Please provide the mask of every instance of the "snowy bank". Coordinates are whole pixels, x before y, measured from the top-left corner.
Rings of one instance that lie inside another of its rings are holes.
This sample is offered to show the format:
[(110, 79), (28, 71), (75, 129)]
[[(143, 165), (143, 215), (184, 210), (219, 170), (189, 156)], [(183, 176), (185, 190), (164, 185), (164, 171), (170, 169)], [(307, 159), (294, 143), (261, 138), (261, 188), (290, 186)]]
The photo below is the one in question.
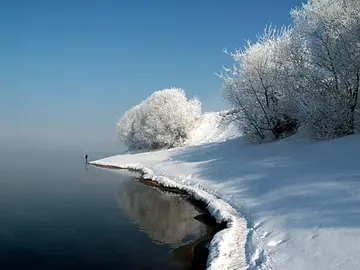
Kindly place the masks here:
[(108, 159), (91, 162), (91, 164), (106, 167), (124, 169), (141, 172), (143, 179), (148, 180), (155, 181), (165, 187), (170, 187), (184, 190), (190, 195), (196, 199), (206, 203), (207, 208), (213, 217), (220, 223), (224, 222), (227, 224), (227, 228), (216, 234), (210, 244), (209, 250), (208, 269), (246, 269), (245, 247), (247, 234), (247, 224), (245, 220), (239, 216), (236, 210), (227, 203), (217, 198), (213, 195), (208, 193), (198, 185), (192, 185), (182, 184), (179, 179), (173, 180), (165, 176), (157, 175), (148, 167), (138, 164), (122, 164), (118, 158), (116, 164)]
[(210, 246), (209, 269), (358, 269), (360, 264), (360, 171), (360, 136), (351, 136), (329, 141), (309, 141), (295, 136), (278, 142), (259, 145), (249, 145), (240, 138), (227, 140), (183, 148), (130, 155), (120, 155), (92, 162), (98, 164), (141, 169), (145, 172), (145, 177), (167, 185), (183, 189), (209, 203), (209, 209), (216, 218), (229, 222), (229, 228), (218, 233), (214, 238)]

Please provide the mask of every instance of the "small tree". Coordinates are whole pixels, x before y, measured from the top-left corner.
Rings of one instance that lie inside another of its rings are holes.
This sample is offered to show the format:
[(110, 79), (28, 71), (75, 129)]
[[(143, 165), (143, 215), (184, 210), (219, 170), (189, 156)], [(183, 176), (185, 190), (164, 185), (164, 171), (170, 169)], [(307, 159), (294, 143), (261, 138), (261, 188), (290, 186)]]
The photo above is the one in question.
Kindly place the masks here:
[(140, 104), (131, 109), (122, 116), (117, 125), (118, 129), (118, 135), (130, 149), (149, 149), (168, 148), (182, 145), (183, 141), (187, 138), (190, 132), (194, 127), (201, 114), (201, 102), (197, 99), (187, 100), (185, 93), (182, 89), (171, 88), (155, 92), (147, 99)]

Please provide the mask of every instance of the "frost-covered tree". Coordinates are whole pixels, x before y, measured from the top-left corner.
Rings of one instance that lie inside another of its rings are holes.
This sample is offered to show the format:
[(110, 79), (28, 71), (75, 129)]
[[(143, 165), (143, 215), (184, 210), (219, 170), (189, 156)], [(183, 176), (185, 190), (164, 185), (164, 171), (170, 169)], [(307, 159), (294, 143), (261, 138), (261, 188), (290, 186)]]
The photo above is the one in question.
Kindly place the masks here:
[(247, 47), (243, 50), (238, 50), (233, 53), (229, 53), (235, 63), (232, 69), (225, 69), (225, 74), (219, 76), (224, 80), (223, 89), (223, 96), (228, 103), (240, 109), (240, 114), (243, 118), (242, 124), (245, 132), (250, 135), (254, 135), (261, 139), (272, 138), (277, 139), (286, 132), (295, 129), (297, 120), (291, 117), (289, 105), (286, 99), (289, 89), (289, 83), (284, 82), (290, 80), (289, 76), (294, 73), (292, 66), (285, 63), (283, 55), (283, 50), (288, 49), (291, 41), (291, 34), (292, 30), (288, 28), (282, 28), (280, 31), (273, 28), (267, 28), (262, 36), (259, 37), (257, 42), (252, 44), (249, 41)]
[(180, 146), (187, 137), (201, 115), (201, 102), (196, 98), (187, 100), (185, 93), (182, 89), (171, 88), (154, 92), (150, 97), (138, 105), (129, 110), (122, 116), (117, 125), (118, 135), (130, 149), (153, 149), (166, 148)]
[(292, 16), (295, 24), (294, 33), (296, 37), (306, 44), (308, 57), (312, 72), (307, 74), (306, 76), (311, 94), (307, 94), (306, 98), (312, 105), (309, 111), (309, 119), (308, 126), (313, 135), (321, 138), (334, 137), (353, 133), (355, 128), (355, 112), (358, 102), (360, 78), (360, 0), (311, 0), (300, 8), (292, 10)]
[(356, 117), (359, 117), (360, 57), (360, 0), (309, 0), (307, 3), (291, 12), (294, 23), (293, 29), (283, 28), (279, 31), (268, 27), (255, 43), (248, 43), (244, 50), (238, 50), (230, 54), (235, 63), (234, 68), (225, 70), (223, 89), (225, 100), (240, 111), (244, 131), (261, 139), (271, 138), (276, 139), (299, 125), (304, 125), (311, 135), (318, 138), (330, 138), (354, 133), (356, 125)]
[(131, 146), (129, 145), (134, 145), (136, 142), (135, 133), (136, 135), (136, 122), (139, 118), (140, 116), (140, 112), (141, 104), (135, 106), (126, 112), (117, 123), (117, 127), (118, 137), (122, 139), (126, 145)]

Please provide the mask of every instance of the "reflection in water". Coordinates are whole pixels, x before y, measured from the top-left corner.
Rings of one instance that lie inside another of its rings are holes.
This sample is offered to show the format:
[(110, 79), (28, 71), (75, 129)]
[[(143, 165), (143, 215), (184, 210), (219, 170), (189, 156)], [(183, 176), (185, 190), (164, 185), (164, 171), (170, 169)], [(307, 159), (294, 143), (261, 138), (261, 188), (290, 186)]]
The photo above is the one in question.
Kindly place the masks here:
[(213, 235), (208, 232), (201, 237), (185, 245), (179, 247), (172, 250), (172, 254), (173, 260), (172, 266), (181, 269), (195, 269), (199, 270), (202, 269), (206, 269), (206, 263), (208, 255), (208, 248), (205, 246), (210, 243)]
[(125, 213), (135, 221), (142, 231), (146, 232), (154, 242), (170, 245), (172, 248), (169, 260), (163, 269), (174, 269), (185, 270), (198, 269), (196, 270), (206, 269), (206, 265), (208, 254), (208, 250), (207, 246), (216, 232), (222, 229), (223, 224), (217, 224), (215, 220), (202, 208), (206, 207), (200, 203), (189, 198), (191, 197), (165, 191), (161, 188), (151, 187), (149, 183), (140, 182), (147, 185), (138, 184), (130, 181), (126, 183), (123, 183), (118, 192), (118, 201)]
[(127, 215), (134, 219), (140, 228), (149, 235), (153, 241), (171, 245), (175, 247), (189, 241), (193, 240), (202, 235), (206, 232), (206, 227), (195, 219), (193, 218), (199, 214), (191, 204), (178, 194), (174, 194), (155, 188), (139, 184), (135, 184), (130, 181), (127, 183), (123, 183), (118, 192), (118, 200), (121, 207)]

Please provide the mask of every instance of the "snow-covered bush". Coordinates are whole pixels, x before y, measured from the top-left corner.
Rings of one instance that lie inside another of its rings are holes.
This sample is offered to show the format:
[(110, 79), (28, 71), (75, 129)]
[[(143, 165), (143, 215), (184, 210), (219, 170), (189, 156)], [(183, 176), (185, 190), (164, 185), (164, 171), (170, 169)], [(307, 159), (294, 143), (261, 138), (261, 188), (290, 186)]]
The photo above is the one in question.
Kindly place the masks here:
[(154, 92), (150, 97), (138, 105), (129, 110), (122, 116), (117, 125), (118, 135), (130, 149), (151, 149), (168, 148), (182, 145), (183, 141), (187, 138), (190, 132), (194, 127), (201, 114), (201, 102), (196, 98), (187, 100), (185, 93), (182, 89), (171, 88)]
[[(349, 131), (354, 132), (354, 126), (353, 118), (350, 113), (347, 102), (335, 99), (331, 97), (324, 96), (319, 104), (319, 108), (315, 107), (311, 115), (311, 116), (305, 124), (306, 130), (309, 135), (314, 138), (323, 139), (327, 139), (349, 134)], [(325, 97), (327, 100), (324, 101)]]

